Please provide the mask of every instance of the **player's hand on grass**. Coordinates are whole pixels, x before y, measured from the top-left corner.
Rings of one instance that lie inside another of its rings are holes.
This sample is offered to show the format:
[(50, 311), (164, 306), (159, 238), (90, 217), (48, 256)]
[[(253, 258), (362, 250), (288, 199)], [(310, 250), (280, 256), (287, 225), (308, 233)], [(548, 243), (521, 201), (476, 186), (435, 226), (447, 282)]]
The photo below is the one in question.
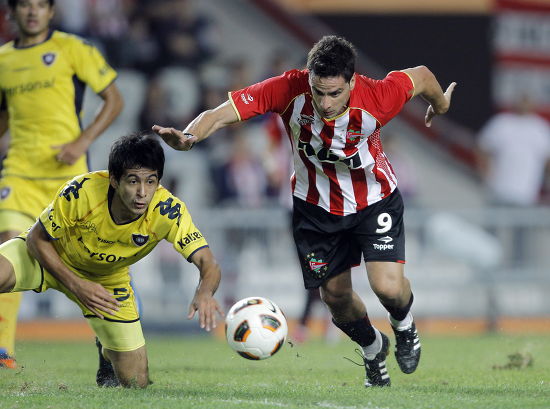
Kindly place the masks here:
[(217, 326), (216, 321), (216, 313), (221, 317), (225, 316), (219, 305), (212, 295), (205, 292), (201, 293), (197, 292), (194, 297), (189, 307), (188, 319), (192, 319), (198, 311), (199, 326), (209, 331)]
[[(445, 113), (447, 111), (440, 113), (436, 113), (433, 108), (431, 104), (427, 110), (425, 117), (425, 123), (426, 127), (431, 127), (432, 119), (437, 115)], [(449, 106), (450, 108), (451, 97), (455, 87), (457, 85), (456, 82), (452, 82), (448, 87), (444, 93), (444, 96), (447, 101), (447, 110)]]
[(162, 138), (169, 146), (176, 150), (186, 151), (190, 150), (193, 146), (199, 139), (195, 136), (176, 129), (171, 127), (162, 127), (158, 125), (153, 125), (152, 130)]
[(67, 165), (73, 165), (79, 158), (85, 154), (88, 149), (90, 145), (85, 138), (80, 138), (67, 144), (52, 146), (52, 148), (59, 151), (56, 155), (56, 160), (61, 163)]
[(113, 315), (119, 310), (120, 304), (111, 293), (108, 292), (101, 284), (82, 279), (80, 279), (72, 286), (71, 290), (81, 303), (99, 318), (104, 319), (104, 312)]

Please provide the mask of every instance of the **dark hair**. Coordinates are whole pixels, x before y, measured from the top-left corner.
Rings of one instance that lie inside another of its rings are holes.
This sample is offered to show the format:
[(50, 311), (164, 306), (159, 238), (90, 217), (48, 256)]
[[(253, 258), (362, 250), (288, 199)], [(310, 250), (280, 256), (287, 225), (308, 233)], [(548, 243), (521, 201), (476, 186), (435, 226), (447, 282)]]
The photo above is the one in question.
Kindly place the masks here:
[(132, 169), (146, 168), (157, 171), (159, 180), (162, 179), (165, 160), (164, 151), (157, 137), (150, 132), (139, 132), (124, 136), (115, 141), (111, 148), (108, 166), (109, 174), (114, 177), (119, 182), (125, 170)]
[[(10, 9), (15, 9), (17, 5), (18, 1), (19, 0), (8, 0), (8, 5)], [(54, 6), (54, 4), (55, 0), (49, 0), (50, 7)]]
[(332, 35), (330, 36), (325, 36), (314, 45), (308, 54), (307, 63), (307, 67), (310, 73), (321, 78), (342, 76), (346, 82), (350, 81), (355, 71), (355, 64), (356, 52), (354, 46), (344, 38)]

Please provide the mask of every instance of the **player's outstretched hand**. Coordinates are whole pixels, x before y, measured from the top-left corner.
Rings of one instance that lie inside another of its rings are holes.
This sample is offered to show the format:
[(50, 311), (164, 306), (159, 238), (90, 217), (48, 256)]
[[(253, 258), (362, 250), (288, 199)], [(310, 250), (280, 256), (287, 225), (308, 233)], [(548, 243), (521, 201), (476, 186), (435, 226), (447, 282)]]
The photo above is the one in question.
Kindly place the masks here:
[(107, 313), (112, 315), (119, 310), (119, 303), (112, 294), (110, 294), (101, 284), (83, 279), (79, 279), (74, 286), (72, 286), (71, 290), (81, 303), (101, 319), (105, 319), (103, 313)]
[(216, 314), (223, 318), (224, 313), (217, 302), (213, 297), (213, 296), (206, 293), (196, 293), (189, 307), (188, 319), (192, 319), (195, 315), (196, 312), (198, 312), (199, 323), (200, 327), (209, 331), (217, 326), (216, 321)]
[[(426, 127), (431, 127), (432, 119), (439, 114), (435, 112), (432, 106), (433, 105), (430, 105), (427, 110), (425, 117), (425, 123)], [(450, 107), (452, 92), (453, 94), (454, 89), (457, 84), (456, 82), (452, 82), (448, 87), (444, 93), (444, 96), (447, 101), (447, 110), (449, 106)]]
[(186, 151), (190, 150), (193, 146), (199, 139), (195, 136), (181, 131), (171, 127), (162, 127), (158, 125), (153, 125), (152, 130), (162, 138), (169, 146), (176, 150)]

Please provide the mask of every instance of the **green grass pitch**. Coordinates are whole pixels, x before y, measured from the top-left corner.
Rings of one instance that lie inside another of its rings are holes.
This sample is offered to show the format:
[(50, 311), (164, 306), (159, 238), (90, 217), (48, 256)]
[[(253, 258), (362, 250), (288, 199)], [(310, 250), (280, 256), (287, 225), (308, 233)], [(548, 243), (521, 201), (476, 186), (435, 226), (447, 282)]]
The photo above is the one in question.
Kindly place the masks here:
[[(422, 337), (422, 360), (417, 371), (410, 375), (400, 373), (392, 353), (388, 358), (388, 367), (392, 380), (392, 388), (368, 389), (363, 388), (364, 369), (345, 360), (344, 356), (354, 358), (354, 343), (346, 340), (331, 345), (318, 340), (291, 347), (288, 343), (275, 357), (264, 361), (248, 361), (238, 356), (223, 342), (212, 337), (188, 336), (164, 338), (148, 336), (148, 348), (151, 378), (155, 383), (146, 390), (101, 389), (94, 386), (97, 355), (93, 340), (87, 343), (35, 342), (19, 342), (18, 347), (20, 370), (0, 370), (0, 408), (41, 408), (133, 408), (210, 408), (276, 408), (389, 409), (454, 408), (507, 409), (550, 408), (550, 335), (519, 336), (485, 335), (467, 337)], [(512, 364), (509, 355), (519, 356), (517, 368), (505, 369)], [(530, 354), (533, 365), (520, 368), (527, 360)]]

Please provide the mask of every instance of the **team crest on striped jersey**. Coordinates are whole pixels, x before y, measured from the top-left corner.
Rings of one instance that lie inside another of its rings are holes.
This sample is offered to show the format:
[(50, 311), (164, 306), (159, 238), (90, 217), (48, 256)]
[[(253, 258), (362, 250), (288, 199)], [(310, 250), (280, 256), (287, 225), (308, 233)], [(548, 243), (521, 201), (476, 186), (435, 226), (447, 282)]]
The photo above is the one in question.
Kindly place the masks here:
[(42, 59), (43, 63), (47, 66), (51, 65), (55, 60), (56, 56), (56, 54), (52, 52), (49, 52), (42, 55)]
[(305, 260), (307, 267), (310, 271), (313, 276), (318, 279), (323, 278), (327, 274), (328, 270), (328, 263), (321, 258), (315, 256), (315, 253), (310, 253), (306, 255)]
[(361, 131), (356, 131), (352, 129), (348, 129), (346, 133), (346, 144), (351, 145), (357, 144), (364, 136), (364, 133), (359, 132)]

